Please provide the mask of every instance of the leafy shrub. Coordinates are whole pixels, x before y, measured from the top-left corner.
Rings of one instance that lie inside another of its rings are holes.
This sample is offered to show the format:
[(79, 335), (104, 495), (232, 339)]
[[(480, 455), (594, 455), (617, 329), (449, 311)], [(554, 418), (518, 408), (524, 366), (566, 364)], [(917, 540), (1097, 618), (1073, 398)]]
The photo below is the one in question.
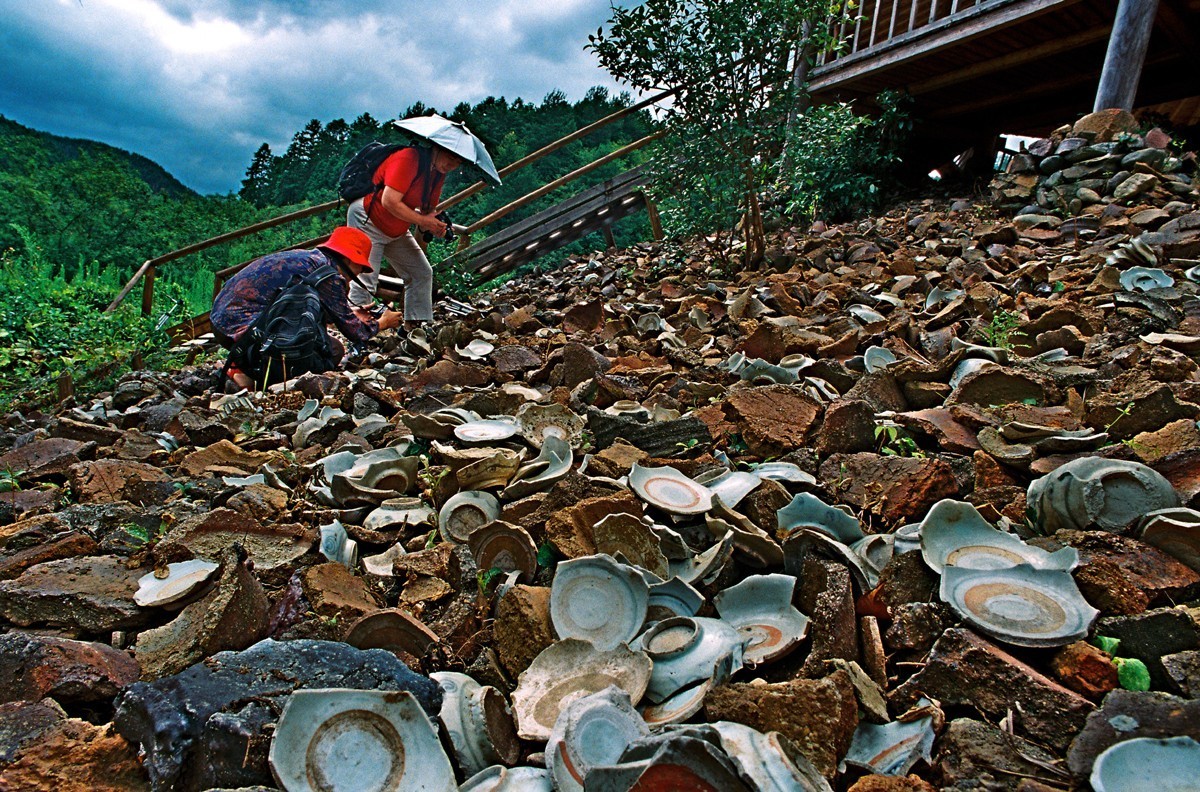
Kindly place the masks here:
[(878, 100), (883, 112), (878, 118), (858, 115), (849, 103), (828, 104), (812, 108), (798, 118), (789, 132), (781, 179), (790, 190), (789, 213), (840, 221), (871, 212), (881, 205), (900, 160), (899, 153), (911, 129), (904, 97), (896, 92), (880, 94)]
[(162, 346), (164, 338), (152, 331), (151, 321), (142, 318), (132, 303), (111, 314), (102, 313), (122, 284), (114, 267), (100, 269), (98, 265), (81, 266), (72, 276), (46, 258), (32, 233), (17, 225), (13, 229), (22, 243), (22, 249), (12, 248), (0, 251), (0, 368), (6, 372), (0, 391), (0, 409), (10, 408), (18, 399), (42, 396), (54, 389), (57, 378), (66, 371), (76, 375), (105, 367), (111, 375), (134, 354)]

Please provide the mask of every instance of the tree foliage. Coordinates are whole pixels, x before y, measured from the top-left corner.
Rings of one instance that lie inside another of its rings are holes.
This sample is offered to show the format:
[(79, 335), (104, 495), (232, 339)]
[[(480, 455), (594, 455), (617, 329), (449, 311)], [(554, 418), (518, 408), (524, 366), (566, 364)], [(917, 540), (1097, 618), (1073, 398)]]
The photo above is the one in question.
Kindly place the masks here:
[(670, 132), (654, 161), (656, 195), (662, 199), (665, 217), (679, 230), (710, 234), (723, 228), (730, 235), (737, 220), (745, 217), (748, 258), (761, 257), (764, 243), (759, 195), (771, 175), (769, 165), (782, 149), (788, 113), (792, 107), (792, 59), (803, 21), (828, 12), (828, 4), (809, 0), (649, 0), (629, 8), (614, 7), (608, 31), (598, 30), (588, 45), (612, 76), (642, 92), (674, 91), (664, 117)]

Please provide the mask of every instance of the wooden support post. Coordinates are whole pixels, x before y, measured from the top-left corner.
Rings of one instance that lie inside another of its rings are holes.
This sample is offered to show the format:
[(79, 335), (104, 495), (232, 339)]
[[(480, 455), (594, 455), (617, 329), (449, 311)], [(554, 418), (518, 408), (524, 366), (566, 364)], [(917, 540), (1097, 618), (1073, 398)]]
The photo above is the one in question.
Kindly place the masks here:
[(156, 275), (156, 267), (152, 266), (146, 271), (143, 282), (143, 290), (141, 311), (142, 315), (147, 317), (151, 315), (153, 308), (154, 282)]
[(606, 222), (601, 226), (601, 231), (606, 242), (607, 247), (609, 250), (616, 248), (616, 243), (612, 228), (610, 223)]
[(74, 396), (75, 390), (73, 376), (70, 371), (64, 371), (59, 377), (57, 383), (57, 398), (60, 403)]
[(1120, 0), (1118, 6), (1094, 105), (1094, 111), (1114, 108), (1132, 110), (1158, 5), (1158, 0)]
[(642, 197), (644, 201), (650, 224), (653, 237), (655, 241), (659, 241), (663, 240), (665, 236), (663, 231), (659, 214), (656, 206), (649, 196), (643, 193)]

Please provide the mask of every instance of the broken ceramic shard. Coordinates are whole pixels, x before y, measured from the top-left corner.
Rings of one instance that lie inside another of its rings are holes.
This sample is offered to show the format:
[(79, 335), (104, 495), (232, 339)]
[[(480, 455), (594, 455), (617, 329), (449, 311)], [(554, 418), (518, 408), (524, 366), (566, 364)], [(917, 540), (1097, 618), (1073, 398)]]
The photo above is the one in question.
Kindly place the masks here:
[(401, 609), (382, 609), (363, 616), (350, 625), (345, 636), (345, 642), (359, 649), (382, 649), (420, 659), (434, 646), (440, 642), (438, 636), (419, 620)]
[(842, 543), (851, 544), (863, 538), (864, 534), (858, 519), (839, 508), (828, 505), (814, 495), (807, 493), (800, 493), (776, 513), (779, 530), (784, 534), (801, 528), (820, 531)]
[(519, 429), (515, 420), (507, 419), (493, 419), (469, 422), (454, 427), (453, 433), (457, 438), (466, 442), (481, 443), (498, 441), (507, 439), (515, 435)]
[(813, 485), (817, 484), (816, 478), (810, 474), (805, 472), (795, 464), (782, 462), (767, 462), (752, 466), (752, 472), (761, 478), (790, 483), (796, 483)]
[(1039, 569), (1025, 564), (997, 569), (974, 569), (947, 565), (942, 571), (940, 596), (967, 622), (981, 631), (1004, 642), (1027, 647), (1061, 646), (1085, 637), (1099, 612), (1084, 600), (1069, 571)]
[(525, 766), (509, 768), (494, 765), (469, 778), (458, 788), (458, 792), (553, 792), (553, 781), (550, 771), (545, 769)]
[(505, 487), (518, 471), (521, 464), (521, 455), (509, 449), (489, 449), (489, 453), (456, 469), (455, 477), (461, 490), (477, 490), (490, 488)]
[(694, 616), (706, 600), (703, 595), (680, 577), (672, 577), (664, 582), (649, 585), (648, 619), (655, 620), (672, 616)]
[(1159, 548), (1195, 570), (1200, 572), (1200, 512), (1183, 507), (1153, 511), (1147, 514), (1138, 522), (1138, 532), (1142, 540)]
[(669, 562), (670, 572), (673, 577), (678, 577), (690, 584), (710, 581), (718, 575), (732, 557), (734, 536), (730, 531), (708, 549), (687, 559)]
[(589, 641), (601, 651), (607, 651), (631, 640), (640, 630), (645, 620), (649, 599), (647, 582), (634, 568), (617, 562), (610, 556), (601, 554), (564, 561), (557, 566), (551, 590), (550, 614), (555, 631), (560, 638), (574, 638)]
[(747, 495), (759, 486), (762, 482), (762, 478), (756, 474), (740, 471), (723, 470), (719, 468), (700, 475), (694, 479), (696, 483), (707, 487), (714, 497), (719, 497), (723, 503), (733, 509)]
[(896, 721), (884, 724), (860, 722), (854, 733), (851, 745), (839, 768), (844, 772), (847, 766), (861, 769), (874, 774), (904, 777), (919, 760), (931, 761), (935, 735), (932, 716), (924, 716), (908, 722)]
[(1178, 497), (1168, 480), (1155, 470), (1140, 463), (1096, 457), (1084, 457), (1066, 463), (1030, 484), (1026, 501), (1044, 532), (1051, 533), (1064, 529), (1085, 530), (1093, 526), (1102, 530), (1120, 532), (1147, 513), (1180, 505)]
[(644, 694), (650, 677), (652, 662), (644, 652), (634, 651), (623, 645), (603, 652), (587, 641), (566, 639), (555, 643), (537, 655), (529, 667), (520, 676), (511, 698), (517, 719), (519, 736), (523, 739), (547, 741), (564, 706), (579, 698), (614, 685), (628, 693), (632, 701), (639, 701)]
[(715, 596), (714, 605), (721, 619), (731, 624), (747, 641), (744, 648), (744, 661), (752, 666), (775, 660), (788, 654), (804, 638), (810, 620), (792, 605), (792, 597), (796, 579), (788, 574), (751, 575), (736, 585), (725, 589)]
[(675, 514), (701, 514), (712, 509), (712, 495), (709, 489), (671, 467), (647, 468), (635, 463), (630, 471), (629, 480), (630, 487), (646, 502), (663, 510)]
[(334, 519), (332, 523), (320, 526), (320, 540), (319, 551), (327, 560), (340, 563), (352, 569), (357, 561), (357, 542), (349, 538), (345, 528), (340, 521)]
[(649, 728), (632, 706), (629, 695), (616, 687), (609, 687), (601, 691), (581, 698), (567, 705), (559, 715), (546, 746), (546, 761), (554, 777), (556, 789), (566, 792), (582, 792), (584, 780), (592, 767), (617, 763), (629, 743), (649, 734)]
[(455, 347), (455, 351), (461, 357), (471, 360), (482, 360), (493, 352), (495, 349), (494, 345), (486, 341), (476, 338), (463, 347)]
[(472, 533), (498, 517), (500, 512), (499, 502), (495, 496), (490, 493), (478, 491), (467, 491), (457, 493), (445, 502), (438, 514), (439, 533), (445, 541), (457, 544), (467, 544)]
[(863, 364), (867, 373), (874, 373), (882, 370), (898, 362), (898, 359), (892, 350), (879, 346), (871, 346), (863, 353)]
[(345, 689), (296, 690), (287, 701), (272, 740), (269, 759), (274, 777), (287, 792), (319, 792), (342, 789), (377, 790), (410, 789), (442, 792), (455, 786), (453, 770), (434, 729), (411, 693)]
[(615, 555), (620, 553), (627, 562), (652, 573), (661, 580), (669, 577), (669, 563), (661, 548), (661, 541), (650, 526), (636, 515), (625, 513), (615, 513), (605, 517), (594, 526), (592, 536), (597, 554)]
[(947, 565), (975, 569), (995, 569), (1022, 564), (1027, 564), (1039, 569), (1049, 569), (1069, 571), (1078, 564), (1079, 557), (1076, 549), (1065, 547), (1052, 553), (1027, 544), (1018, 537), (992, 527), (979, 513), (972, 504), (947, 499), (940, 501), (931, 508), (920, 526), (920, 538), (923, 557), (930, 568), (941, 574)]
[(363, 528), (374, 531), (399, 531), (411, 527), (422, 526), (429, 522), (434, 510), (420, 498), (394, 498), (382, 501), (379, 507), (370, 512), (364, 521)]
[(499, 520), (495, 520), (473, 531), (468, 538), (468, 544), (478, 570), (498, 569), (506, 573), (517, 572), (521, 581), (525, 583), (531, 583), (537, 570), (537, 547), (525, 528)]
[(139, 578), (137, 591), (134, 595), (134, 602), (141, 607), (159, 607), (178, 603), (188, 597), (206, 584), (213, 576), (220, 564), (200, 559), (194, 559), (184, 562), (168, 564), (166, 577), (158, 578), (155, 573), (150, 573)]
[(1169, 738), (1141, 737), (1118, 742), (1107, 749), (1096, 758), (1089, 780), (1095, 792), (1123, 792), (1127, 790), (1151, 790), (1155, 792), (1188, 792), (1197, 788), (1197, 781), (1200, 777), (1200, 744), (1189, 735)]
[(449, 737), (463, 775), (472, 776), (495, 764), (512, 765), (519, 759), (520, 749), (511, 712), (501, 693), (493, 687), (481, 685), (469, 675), (455, 672), (437, 672), (430, 675), (442, 688), (443, 696), (439, 719)]
[(643, 650), (654, 662), (646, 696), (651, 703), (660, 703), (682, 689), (707, 680), (719, 685), (743, 666), (743, 649), (748, 639), (742, 635), (730, 624), (720, 619), (693, 617), (675, 617), (659, 622), (638, 638), (635, 646)]
[(709, 725), (720, 735), (720, 741), (726, 753), (757, 786), (760, 791), (793, 790), (797, 792), (833, 792), (828, 782), (786, 737), (775, 731), (764, 733), (743, 724), (727, 721), (718, 721)]
[(397, 558), (406, 554), (406, 550), (402, 544), (398, 542), (382, 553), (361, 558), (364, 570), (369, 574), (381, 577), (394, 577), (394, 563)]
[(1133, 266), (1120, 273), (1119, 280), (1123, 288), (1129, 291), (1151, 291), (1155, 289), (1168, 288), (1174, 285), (1174, 279), (1161, 268), (1153, 267)]
[(519, 468), (509, 481), (500, 496), (506, 500), (516, 500), (547, 489), (568, 475), (573, 463), (573, 451), (569, 443), (564, 439), (552, 436), (544, 439), (539, 456), (533, 461)]
[(558, 404), (541, 405), (527, 403), (518, 410), (515, 416), (518, 422), (521, 436), (536, 448), (540, 448), (547, 437), (556, 437), (565, 441), (572, 447), (577, 446), (581, 439), (585, 424), (584, 420), (570, 410)]

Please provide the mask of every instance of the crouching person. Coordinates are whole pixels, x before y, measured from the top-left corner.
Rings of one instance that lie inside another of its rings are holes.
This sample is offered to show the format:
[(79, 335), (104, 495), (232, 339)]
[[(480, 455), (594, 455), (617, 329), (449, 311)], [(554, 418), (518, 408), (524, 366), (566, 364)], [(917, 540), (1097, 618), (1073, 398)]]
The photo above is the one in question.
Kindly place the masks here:
[(224, 284), (209, 315), (216, 340), (230, 350), (224, 373), (241, 388), (255, 388), (281, 382), (307, 372), (325, 372), (337, 367), (346, 352), (341, 342), (329, 336), (325, 325), (333, 324), (354, 344), (363, 343), (381, 330), (399, 326), (401, 313), (385, 309), (378, 318), (360, 309), (353, 309), (348, 303), (348, 285), (370, 269), (371, 241), (363, 231), (343, 226), (333, 231), (328, 241), (311, 250), (280, 251), (255, 260)]

